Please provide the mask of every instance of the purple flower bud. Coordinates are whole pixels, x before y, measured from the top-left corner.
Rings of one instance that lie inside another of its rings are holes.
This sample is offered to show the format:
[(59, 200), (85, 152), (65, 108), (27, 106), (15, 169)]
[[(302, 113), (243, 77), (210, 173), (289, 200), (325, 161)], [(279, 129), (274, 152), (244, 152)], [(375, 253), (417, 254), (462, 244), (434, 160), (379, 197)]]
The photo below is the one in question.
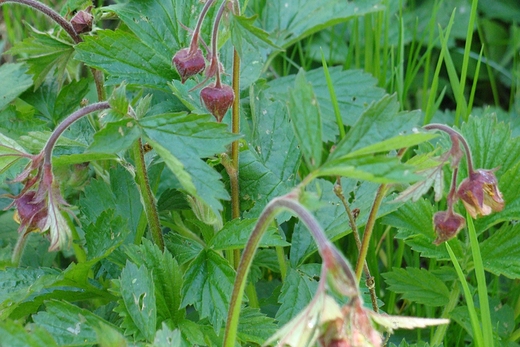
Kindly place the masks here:
[(74, 15), (70, 22), (76, 32), (76, 33), (80, 34), (84, 33), (89, 32), (92, 30), (93, 21), (93, 17), (91, 13), (90, 12), (93, 6), (89, 6), (87, 9), (79, 11)]
[(459, 232), (465, 225), (465, 218), (459, 214), (448, 211), (440, 211), (435, 214), (433, 219), (434, 227), (437, 237), (433, 243), (436, 245), (438, 245), (455, 237)]
[(493, 212), (501, 211), (504, 207), (504, 201), (501, 193), (498, 188), (498, 182), (493, 170), (478, 169), (471, 173), (469, 177), (462, 181), (457, 191), (457, 195), (462, 201), (466, 209), (470, 214), (474, 218), (491, 214)]
[(202, 89), (200, 95), (201, 98), (205, 106), (208, 110), (217, 120), (217, 122), (221, 122), (224, 116), (233, 103), (234, 99), (234, 94), (233, 90), (230, 86), (226, 85), (216, 86), (213, 84)]
[(184, 48), (177, 52), (172, 59), (172, 63), (176, 68), (181, 78), (181, 82), (183, 83), (190, 77), (199, 73), (204, 70), (206, 64), (201, 50), (197, 48), (197, 49), (190, 52), (190, 49)]
[(35, 197), (37, 192), (33, 191), (28, 191), (16, 199), (13, 203), (16, 205), (19, 221), (20, 219), (20, 229), (26, 229), (29, 231), (37, 230), (38, 229), (42, 230), (42, 229), (46, 222), (47, 213), (47, 207), (45, 201), (41, 200), (38, 201)]

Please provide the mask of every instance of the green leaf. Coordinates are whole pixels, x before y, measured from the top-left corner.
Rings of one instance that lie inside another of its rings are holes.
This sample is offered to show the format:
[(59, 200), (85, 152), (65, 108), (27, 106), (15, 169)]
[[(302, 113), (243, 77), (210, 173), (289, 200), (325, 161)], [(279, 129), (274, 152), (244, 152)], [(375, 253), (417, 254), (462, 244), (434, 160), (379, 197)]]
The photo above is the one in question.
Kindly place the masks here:
[[(433, 222), (434, 208), (429, 200), (421, 199), (416, 202), (408, 202), (403, 205), (396, 211), (386, 216), (382, 219), (382, 223), (398, 228), (397, 238), (402, 239), (415, 251), (420, 252), (422, 257), (435, 258), (441, 260), (446, 260), (450, 258), (444, 246), (437, 246), (433, 244), (436, 236), (433, 226)], [(450, 245), (457, 256), (462, 256), (463, 252), (461, 243), (456, 239), (450, 241)]]
[(85, 229), (85, 237), (89, 260), (103, 258), (107, 256), (116, 248), (122, 244), (130, 231), (126, 225), (126, 221), (121, 215), (116, 215), (113, 209), (109, 209), (102, 212), (94, 223), (88, 225)]
[(85, 36), (84, 41), (76, 46), (77, 54), (76, 59), (80, 60), (89, 66), (103, 70), (108, 74), (106, 85), (116, 85), (125, 81), (130, 85), (138, 85), (161, 90), (168, 91), (167, 83), (177, 76), (171, 66), (171, 57), (167, 59), (159, 54), (153, 49), (142, 42), (134, 35), (120, 30), (99, 30), (96, 36)]
[(200, 319), (208, 318), (215, 332), (219, 332), (223, 322), (226, 320), (232, 290), (235, 277), (235, 272), (229, 263), (217, 253), (212, 250), (203, 250), (190, 264), (185, 272), (184, 283), (182, 288), (183, 298), (181, 306), (194, 305), (199, 315)]
[(151, 347), (162, 347), (181, 346), (181, 333), (179, 329), (172, 330), (163, 322), (162, 328), (157, 331), (154, 339), (153, 344), (149, 345)]
[(317, 282), (312, 278), (297, 269), (289, 268), (287, 274), (287, 276), (282, 287), (280, 296), (278, 300), (281, 304), (281, 305), (276, 315), (276, 318), (280, 325), (287, 323), (309, 304), (317, 289)]
[(1, 346), (10, 347), (57, 347), (58, 345), (51, 335), (41, 327), (36, 325), (31, 325), (30, 332), (28, 331), (22, 326), (10, 320), (2, 320), (0, 323), (0, 336), (2, 337)]
[(126, 116), (129, 111), (129, 102), (127, 98), (126, 87), (126, 83), (122, 83), (121, 85), (115, 88), (112, 94), (108, 100), (110, 106), (110, 110), (113, 111), (120, 116)]
[(59, 279), (60, 275), (58, 271), (46, 268), (8, 268), (0, 272), (0, 318), (5, 319), (23, 302), (30, 297), (49, 287)]
[(57, 157), (53, 157), (52, 162), (55, 167), (65, 166), (69, 166), (77, 164), (83, 164), (87, 162), (94, 161), (116, 160), (120, 158), (114, 154), (106, 153), (80, 153), (82, 154), (61, 155)]
[[(312, 203), (310, 206), (306, 198), (303, 202), (313, 213), (324, 229), (328, 239), (335, 241), (342, 237), (351, 233), (351, 229), (349, 225), (349, 220), (344, 207), (341, 201), (334, 192), (334, 184), (329, 181), (322, 179), (315, 179), (307, 188), (308, 192), (318, 203)], [(341, 179), (343, 193), (345, 197), (351, 197), (349, 202), (351, 210), (358, 209), (359, 214), (356, 220), (357, 227), (361, 228), (366, 224), (373, 201), (376, 193), (379, 188), (379, 184), (368, 182), (360, 182), (355, 179)], [(300, 265), (309, 256), (317, 250), (316, 243), (303, 223), (297, 223), (291, 239), (290, 260), (293, 267)], [(400, 204), (390, 203), (394, 195), (389, 195), (385, 197), (377, 215), (379, 218), (388, 214), (399, 208)]]
[(223, 207), (220, 201), (229, 199), (229, 195), (221, 180), (221, 175), (199, 158), (205, 158), (226, 151), (226, 146), (239, 137), (228, 132), (225, 124), (213, 122), (211, 115), (200, 115), (181, 113), (170, 113), (143, 118), (139, 123), (142, 128), (149, 143), (163, 159), (187, 193), (196, 197), (209, 206), (215, 215), (219, 216)]
[(28, 153), (15, 141), (7, 137), (0, 133), (0, 173), (3, 173), (19, 160), (23, 157), (20, 156)]
[(321, 2), (317, 2), (302, 0), (297, 0), (289, 2), (281, 0), (276, 0), (267, 2), (261, 17), (259, 19), (262, 24), (263, 29), (273, 34), (275, 43), (284, 48), (288, 47), (301, 39), (325, 28), (348, 20), (353, 17), (365, 15), (364, 14), (382, 9), (379, 5), (381, 1), (373, 0), (369, 0), (361, 2), (347, 2), (340, 0), (330, 0), (325, 7)]
[(38, 326), (47, 330), (56, 340), (60, 346), (66, 345), (69, 346), (90, 346), (98, 341), (95, 328), (102, 324), (107, 325), (111, 325), (100, 317), (85, 309), (82, 309), (68, 302), (54, 301), (45, 302), (46, 309), (33, 316), (34, 321)]
[[(331, 76), (331, 81), (335, 91), (340, 112), (342, 119), (344, 125), (353, 126), (363, 113), (372, 103), (381, 99), (385, 94), (383, 89), (377, 87), (377, 80), (372, 76), (360, 70), (349, 70), (343, 71), (341, 67), (333, 67), (328, 69)], [(306, 79), (312, 86), (317, 99), (322, 119), (322, 139), (326, 142), (331, 141), (336, 143), (336, 137), (339, 135), (339, 131), (331, 98), (323, 68), (320, 68), (306, 72)], [(295, 81), (295, 75), (289, 75), (289, 76), (278, 78), (269, 82), (270, 90), (271, 95), (275, 96), (279, 100), (285, 100), (289, 99), (289, 89), (294, 87)]]
[(125, 268), (121, 271), (120, 286), (120, 293), (128, 316), (139, 330), (146, 340), (152, 341), (155, 335), (157, 318), (157, 311), (154, 285), (152, 276), (149, 270), (144, 266), (138, 267), (131, 262), (127, 261)]
[(379, 183), (385, 183), (406, 182), (415, 181), (421, 178), (413, 173), (413, 167), (401, 163), (397, 157), (375, 156), (365, 156), (351, 159), (347, 158), (343, 158), (332, 160), (327, 160), (325, 164), (316, 170), (315, 176), (339, 176), (352, 178)]
[(321, 116), (317, 100), (312, 87), (306, 80), (304, 71), (300, 70), (296, 77), (294, 89), (290, 90), (289, 95), (289, 114), (293, 127), (295, 133), (298, 140), (300, 149), (305, 160), (309, 170), (313, 170), (321, 165), (322, 145), (322, 135)]
[(163, 252), (149, 240), (143, 239), (142, 245), (127, 245), (125, 252), (131, 261), (138, 266), (144, 265), (149, 269), (153, 269), (152, 276), (154, 284), (157, 310), (157, 315), (158, 321), (164, 321), (170, 318), (176, 325), (184, 316), (184, 310), (180, 309), (182, 278), (181, 270), (177, 262), (167, 250)]
[(329, 157), (328, 161), (336, 159), (377, 152), (384, 148), (384, 151), (401, 148), (407, 145), (400, 145), (399, 140), (403, 134), (409, 134), (402, 140), (415, 144), (426, 141), (431, 138), (431, 134), (418, 136), (412, 133), (419, 120), (420, 112), (398, 112), (399, 106), (395, 95), (391, 96), (387, 95), (378, 101), (373, 103), (369, 107), (352, 127), (345, 137), (337, 145), (335, 149)]
[(490, 272), (498, 276), (503, 275), (509, 278), (514, 279), (520, 278), (520, 225), (516, 224), (514, 225), (504, 224), (501, 228), (496, 231), (481, 244), (480, 248), (485, 269)]
[(179, 263), (182, 265), (198, 256), (203, 249), (204, 249), (204, 245), (191, 239), (189, 239), (172, 232), (165, 235), (165, 244), (168, 249)]
[(242, 45), (244, 41), (250, 45), (259, 48), (273, 48), (276, 50), (281, 50), (281, 48), (275, 45), (271, 40), (267, 32), (253, 25), (257, 17), (258, 16), (248, 17), (235, 15), (231, 15), (230, 22), (231, 40), (241, 58), (244, 58)]
[[(208, 246), (216, 250), (235, 249), (239, 249), (244, 248), (258, 219), (235, 219), (225, 224), (224, 226), (209, 243)], [(259, 247), (270, 247), (279, 246), (284, 247), (289, 245), (278, 233), (277, 229), (273, 227), (268, 227), (259, 244)]]
[(94, 139), (88, 149), (89, 152), (110, 153), (114, 154), (128, 149), (141, 135), (141, 130), (133, 119), (128, 118), (117, 122), (107, 123), (104, 128), (94, 134)]
[(110, 182), (108, 183), (101, 179), (93, 180), (90, 183), (85, 189), (84, 196), (80, 198), (79, 204), (84, 218), (88, 223), (95, 224), (105, 210), (113, 209), (115, 213), (114, 217), (121, 216), (125, 222), (125, 226), (131, 233), (127, 236), (133, 242), (133, 236), (137, 228), (142, 211), (142, 206), (140, 200), (140, 195), (134, 180), (132, 176), (123, 167), (119, 167), (109, 170), (109, 178)]
[(268, 317), (257, 309), (246, 307), (241, 310), (237, 335), (238, 339), (247, 345), (253, 343), (261, 345), (272, 335), (276, 332), (277, 326), (273, 318)]
[(27, 55), (26, 60), (30, 67), (28, 72), (33, 75), (34, 84), (36, 89), (44, 82), (48, 74), (52, 72), (57, 76), (57, 84), (61, 86), (65, 80), (66, 74), (67, 66), (72, 60), (74, 53), (74, 48), (71, 43), (59, 39), (49, 33), (39, 31), (31, 27), (31, 37), (17, 43), (14, 47), (9, 50), (9, 54), (15, 54), (23, 56)]
[(427, 270), (410, 267), (405, 269), (399, 268), (395, 268), (390, 272), (381, 275), (385, 278), (385, 282), (389, 285), (388, 289), (399, 294), (403, 294), (403, 298), (424, 305), (437, 307), (447, 305), (450, 293), (444, 282)]
[(27, 70), (23, 64), (3, 64), (0, 68), (0, 79), (2, 82), (0, 85), (0, 110), (2, 109), (32, 85), (32, 81), (31, 76), (26, 74)]
[[(285, 103), (276, 99), (278, 97), (268, 89), (259, 91), (255, 98), (251, 97), (251, 113), (252, 121), (251, 128), (246, 130), (246, 136), (249, 140), (249, 150), (240, 151), (240, 185), (242, 204), (246, 205), (241, 209), (251, 208), (244, 217), (258, 217), (267, 203), (273, 198), (287, 193), (294, 187), (297, 172), (300, 162), (300, 152), (297, 145), (297, 140), (289, 120)], [(283, 214), (277, 218), (279, 222), (283, 222)]]
[[(190, 0), (173, 1), (171, 0), (162, 1), (158, 0), (144, 0), (137, 2), (130, 2), (109, 6), (107, 9), (115, 12), (118, 16), (142, 42), (164, 59), (171, 62), (173, 56), (180, 46), (185, 43), (190, 34), (188, 31), (181, 27), (181, 24), (193, 29), (197, 18), (196, 14), (200, 12), (202, 5), (196, 1)], [(211, 21), (211, 15), (206, 19)]]

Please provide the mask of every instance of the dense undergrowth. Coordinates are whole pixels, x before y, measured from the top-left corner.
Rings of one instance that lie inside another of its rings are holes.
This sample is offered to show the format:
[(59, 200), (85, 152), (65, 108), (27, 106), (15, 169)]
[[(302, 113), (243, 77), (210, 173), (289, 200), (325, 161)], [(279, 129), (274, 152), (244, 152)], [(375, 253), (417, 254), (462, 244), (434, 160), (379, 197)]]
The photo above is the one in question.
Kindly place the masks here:
[(2, 194), (0, 220), (0, 346), (308, 346), (517, 346), (520, 335), (520, 233), (518, 221), (520, 214), (520, 6), (516, 0), (350, 0), (238, 0), (45, 1), (49, 7), (33, 0), (0, 0), (0, 63), (0, 169)]

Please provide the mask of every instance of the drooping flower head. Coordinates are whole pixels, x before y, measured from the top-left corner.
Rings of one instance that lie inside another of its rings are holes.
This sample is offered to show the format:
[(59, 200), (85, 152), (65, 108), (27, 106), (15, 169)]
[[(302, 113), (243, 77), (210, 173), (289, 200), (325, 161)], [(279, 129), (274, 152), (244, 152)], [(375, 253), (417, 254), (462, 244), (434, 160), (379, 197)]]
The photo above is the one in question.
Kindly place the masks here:
[(433, 243), (436, 245), (438, 245), (453, 238), (464, 228), (465, 224), (465, 218), (461, 215), (448, 210), (449, 211), (440, 211), (435, 214), (433, 219), (434, 227), (437, 237)]
[(474, 218), (491, 214), (493, 212), (498, 212), (502, 210), (505, 204), (501, 193), (498, 188), (498, 182), (493, 170), (478, 169), (473, 171), (469, 176), (461, 182), (457, 191), (457, 195), (462, 201), (466, 209), (470, 214)]

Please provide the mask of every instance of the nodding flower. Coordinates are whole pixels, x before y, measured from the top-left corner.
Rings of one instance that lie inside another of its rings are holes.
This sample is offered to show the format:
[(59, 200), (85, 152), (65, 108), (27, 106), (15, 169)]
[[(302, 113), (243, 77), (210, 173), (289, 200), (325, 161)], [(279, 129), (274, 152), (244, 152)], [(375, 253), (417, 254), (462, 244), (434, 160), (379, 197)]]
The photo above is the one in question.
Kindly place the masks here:
[(470, 214), (474, 218), (491, 214), (493, 212), (498, 212), (502, 210), (505, 204), (501, 193), (498, 188), (498, 182), (493, 170), (478, 169), (470, 173), (469, 177), (468, 177), (461, 182), (457, 191), (457, 195), (462, 201), (466, 209)]

